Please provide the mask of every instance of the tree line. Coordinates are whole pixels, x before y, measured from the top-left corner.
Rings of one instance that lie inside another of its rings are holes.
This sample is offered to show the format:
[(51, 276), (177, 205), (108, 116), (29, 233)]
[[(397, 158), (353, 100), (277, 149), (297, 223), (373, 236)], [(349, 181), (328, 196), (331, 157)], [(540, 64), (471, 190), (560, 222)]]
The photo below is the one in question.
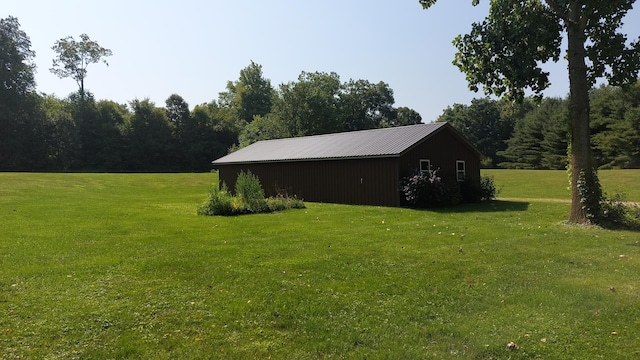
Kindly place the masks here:
[[(238, 80), (227, 82), (226, 89), (210, 102), (192, 107), (180, 96), (172, 93), (161, 107), (147, 99), (121, 104), (107, 100), (97, 100), (83, 87), (88, 64), (101, 61), (112, 53), (82, 34), (78, 43), (70, 37), (57, 41), (53, 48), (59, 56), (53, 62), (52, 72), (61, 77), (71, 77), (78, 82), (79, 90), (64, 98), (38, 93), (34, 77), (33, 53), (28, 36), (20, 28), (17, 18), (0, 19), (0, 55), (4, 70), (0, 76), (0, 170), (29, 171), (209, 171), (211, 161), (229, 152), (260, 140), (414, 124), (422, 122), (420, 115), (408, 107), (394, 107), (393, 90), (385, 83), (350, 79), (344, 83), (336, 73), (302, 72), (296, 80), (275, 87), (263, 76), (262, 66), (253, 62), (239, 72)], [(486, 157), (484, 167), (536, 169), (566, 169), (571, 127), (568, 99), (529, 97), (520, 102), (482, 98), (472, 100), (469, 105), (455, 104), (447, 108), (437, 120), (449, 122), (471, 140)], [(601, 86), (590, 91), (591, 138), (595, 161), (599, 168), (640, 168), (640, 84), (623, 89), (612, 86)]]
[(373, 83), (366, 80), (350, 80), (343, 83), (336, 73), (302, 72), (297, 80), (274, 87), (263, 75), (261, 65), (252, 62), (241, 71), (238, 80), (227, 82), (226, 89), (210, 102), (192, 107), (178, 94), (171, 94), (161, 107), (148, 100), (135, 99), (124, 105), (108, 100), (96, 100), (90, 91), (85, 90), (85, 80), (89, 63), (105, 62), (104, 57), (112, 55), (111, 50), (103, 48), (83, 34), (78, 42), (71, 37), (58, 40), (52, 48), (57, 55), (50, 70), (61, 78), (70, 77), (77, 81), (80, 90), (62, 98), (36, 92), (34, 56), (29, 38), (21, 29), (15, 16), (0, 20), (0, 60), (3, 67), (0, 76), (0, 141), (0, 171), (155, 171), (209, 171), (212, 160), (259, 140), (413, 124), (423, 121), (417, 111), (404, 107), (394, 108), (393, 90), (384, 82)]
[[(530, 96), (521, 103), (485, 98), (473, 99), (469, 105), (455, 104), (447, 108), (437, 120), (449, 122), (473, 142), (485, 156), (484, 167), (520, 169), (566, 169), (568, 165), (567, 149), (570, 143), (570, 131), (569, 102), (568, 98), (547, 98), (540, 100)], [(640, 82), (625, 88), (606, 85), (602, 85), (590, 91), (590, 126), (593, 155), (596, 166), (601, 169), (640, 168)]]

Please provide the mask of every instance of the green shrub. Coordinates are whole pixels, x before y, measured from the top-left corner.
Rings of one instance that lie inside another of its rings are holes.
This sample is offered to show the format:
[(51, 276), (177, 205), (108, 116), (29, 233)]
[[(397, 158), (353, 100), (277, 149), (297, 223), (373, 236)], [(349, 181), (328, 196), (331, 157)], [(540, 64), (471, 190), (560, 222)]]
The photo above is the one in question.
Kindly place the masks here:
[(480, 177), (480, 181), (479, 182), (468, 180), (460, 184), (463, 201), (467, 203), (474, 203), (484, 201), (489, 201), (494, 200), (499, 192), (495, 186), (493, 177), (484, 175)]
[(462, 197), (459, 184), (456, 182), (444, 182), (441, 177), (437, 176), (437, 171), (427, 172), (416, 171), (414, 175), (407, 177), (402, 180), (401, 187), (405, 199), (411, 206), (420, 207), (435, 207), (455, 205), (462, 201)]
[(498, 192), (496, 189), (493, 178), (488, 176), (481, 176), (479, 182), (468, 180), (463, 182), (451, 181), (443, 181), (441, 177), (437, 176), (437, 171), (426, 173), (416, 171), (413, 175), (403, 179), (401, 183), (401, 190), (407, 203), (412, 206), (419, 207), (435, 207), (456, 205), (462, 202), (471, 203), (494, 200)]
[(223, 182), (220, 188), (216, 185), (211, 186), (207, 200), (200, 205), (197, 210), (197, 214), (210, 216), (217, 215), (233, 215), (235, 211), (233, 203), (233, 198), (229, 193), (226, 184)]
[(600, 213), (594, 220), (595, 223), (606, 228), (617, 228), (639, 230), (640, 228), (640, 207), (636, 204), (632, 204), (625, 202), (625, 198), (623, 194), (615, 194), (610, 198), (604, 197), (600, 204)]
[(494, 181), (494, 177), (492, 176), (483, 175), (480, 179), (480, 201), (489, 201), (494, 200), (499, 193), (500, 193), (500, 189), (496, 189)]
[(245, 209), (246, 211), (256, 213), (264, 212), (268, 208), (265, 199), (264, 191), (257, 176), (251, 173), (251, 171), (245, 172), (241, 170), (237, 177), (235, 189), (237, 197), (241, 200), (241, 204), (238, 206)]
[(460, 183), (460, 190), (463, 202), (470, 203), (476, 203), (482, 201), (482, 192), (481, 183), (476, 181), (471, 180), (467, 178), (464, 182)]
[(304, 202), (296, 197), (292, 197), (280, 195), (275, 197), (271, 197), (267, 199), (267, 205), (270, 211), (279, 211), (289, 209), (301, 209), (305, 208)]
[(225, 183), (223, 182), (220, 188), (214, 185), (210, 189), (207, 200), (200, 205), (197, 210), (197, 214), (209, 216), (220, 215), (226, 216), (270, 212), (291, 209), (300, 209), (305, 208), (304, 202), (294, 197), (280, 195), (265, 199), (264, 194), (258, 178), (250, 172), (245, 173), (241, 172), (236, 183), (236, 190), (237, 196), (231, 196)]

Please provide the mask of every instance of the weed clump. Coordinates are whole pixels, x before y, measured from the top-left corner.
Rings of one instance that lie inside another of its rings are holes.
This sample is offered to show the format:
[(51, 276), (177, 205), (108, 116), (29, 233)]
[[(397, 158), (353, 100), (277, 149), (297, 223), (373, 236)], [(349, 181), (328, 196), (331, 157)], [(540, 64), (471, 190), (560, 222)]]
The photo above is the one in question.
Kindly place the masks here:
[(209, 192), (207, 199), (197, 208), (197, 215), (212, 216), (219, 215), (224, 216), (228, 216), (257, 213), (262, 213), (286, 210), (287, 209), (298, 209), (305, 208), (304, 202), (294, 197), (279, 195), (275, 197), (266, 198), (258, 177), (249, 171), (245, 172), (241, 171), (238, 175), (235, 188), (237, 192), (235, 196), (229, 192), (228, 188), (223, 181), (220, 187), (213, 185)]
[(267, 208), (264, 191), (257, 176), (251, 173), (251, 171), (243, 172), (245, 171), (240, 171), (237, 178), (235, 188), (236, 194), (240, 201), (239, 202), (238, 207), (243, 207), (246, 212), (251, 213), (259, 213), (264, 212)]
[(210, 188), (208, 198), (203, 203), (198, 206), (197, 213), (199, 215), (211, 216), (216, 215), (232, 215), (234, 212), (233, 196), (229, 194), (226, 184), (223, 182), (221, 186), (213, 185)]

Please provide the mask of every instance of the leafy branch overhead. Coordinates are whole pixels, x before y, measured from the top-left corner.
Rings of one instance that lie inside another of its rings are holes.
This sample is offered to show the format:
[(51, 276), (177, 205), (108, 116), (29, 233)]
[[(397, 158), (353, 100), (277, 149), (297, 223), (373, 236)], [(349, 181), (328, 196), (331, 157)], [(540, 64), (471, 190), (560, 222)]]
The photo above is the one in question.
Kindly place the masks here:
[(53, 67), (49, 70), (60, 78), (65, 78), (70, 77), (76, 81), (79, 87), (81, 94), (84, 94), (84, 80), (87, 75), (87, 68), (89, 64), (101, 62), (108, 66), (108, 64), (105, 58), (112, 55), (112, 50), (102, 47), (95, 41), (91, 40), (87, 34), (82, 34), (78, 42), (71, 36), (58, 40), (52, 48), (58, 56), (53, 59)]
[[(470, 90), (478, 91), (481, 84), (486, 95), (508, 96), (513, 99), (522, 99), (527, 88), (539, 95), (550, 85), (548, 72), (543, 71), (540, 65), (550, 61), (560, 61), (563, 30), (573, 26), (582, 32), (587, 60), (587, 83), (592, 87), (598, 78), (604, 77), (613, 85), (620, 85), (635, 81), (640, 61), (640, 44), (637, 40), (629, 42), (626, 35), (617, 32), (625, 15), (632, 7), (633, 1), (607, 1), (581, 6), (575, 1), (540, 0), (534, 1), (510, 0), (491, 0), (489, 14), (484, 21), (473, 23), (469, 34), (459, 35), (452, 41), (458, 50), (453, 63), (466, 74)], [(431, 8), (438, 0), (418, 0), (424, 9)], [(480, 0), (473, 0), (472, 5), (477, 5)]]

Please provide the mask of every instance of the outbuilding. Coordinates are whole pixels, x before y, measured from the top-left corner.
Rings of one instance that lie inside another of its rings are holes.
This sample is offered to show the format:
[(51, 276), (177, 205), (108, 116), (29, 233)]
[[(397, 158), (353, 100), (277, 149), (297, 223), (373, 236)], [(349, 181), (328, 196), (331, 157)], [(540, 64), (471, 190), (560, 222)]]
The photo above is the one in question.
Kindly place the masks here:
[(258, 177), (267, 196), (282, 194), (299, 197), (305, 201), (350, 204), (390, 206), (400, 206), (402, 202), (399, 186), (401, 179), (419, 171), (437, 171), (438, 176), (454, 181), (480, 181), (480, 165), (482, 154), (460, 133), (450, 124), (442, 122), (387, 128), (281, 139), (260, 141), (213, 161), (213, 165), (219, 171), (219, 184), (226, 183), (232, 190), (240, 171), (249, 171)]

